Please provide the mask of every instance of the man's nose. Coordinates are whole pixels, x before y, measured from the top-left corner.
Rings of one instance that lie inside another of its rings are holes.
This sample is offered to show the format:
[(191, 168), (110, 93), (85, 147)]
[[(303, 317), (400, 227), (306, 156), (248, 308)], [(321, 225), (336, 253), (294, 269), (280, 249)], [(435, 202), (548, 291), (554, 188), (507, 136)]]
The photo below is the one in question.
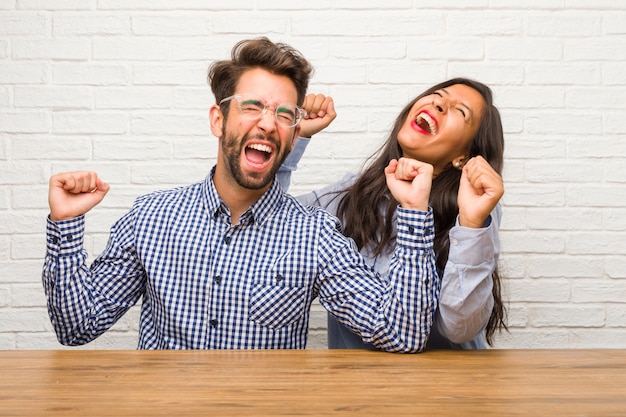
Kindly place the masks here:
[(266, 109), (261, 116), (258, 122), (260, 128), (267, 131), (271, 131), (275, 130), (276, 126), (276, 122), (275, 109), (270, 108), (266, 108)]

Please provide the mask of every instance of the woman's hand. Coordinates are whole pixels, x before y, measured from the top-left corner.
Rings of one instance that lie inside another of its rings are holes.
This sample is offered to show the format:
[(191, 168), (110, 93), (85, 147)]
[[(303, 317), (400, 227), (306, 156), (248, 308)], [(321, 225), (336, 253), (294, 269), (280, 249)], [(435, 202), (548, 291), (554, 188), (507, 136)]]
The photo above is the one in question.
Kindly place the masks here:
[(459, 212), (459, 224), (464, 227), (477, 228), (483, 227), (486, 220), (499, 201), (504, 193), (503, 181), (501, 177), (489, 164), (482, 156), (477, 156), (470, 159), (463, 168), (459, 186), (458, 200)]
[(334, 102), (332, 97), (321, 94), (308, 94), (305, 98), (302, 108), (307, 111), (307, 115), (300, 123), (300, 136), (309, 138), (327, 127), (337, 116), (334, 106)]

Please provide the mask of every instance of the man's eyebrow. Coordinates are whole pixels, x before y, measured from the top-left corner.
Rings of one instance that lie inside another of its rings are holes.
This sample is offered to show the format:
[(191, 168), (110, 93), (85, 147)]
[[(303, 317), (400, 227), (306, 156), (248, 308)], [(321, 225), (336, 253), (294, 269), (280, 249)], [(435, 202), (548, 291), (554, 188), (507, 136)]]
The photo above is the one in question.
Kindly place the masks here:
[[(467, 110), (470, 115), (470, 119), (473, 120), (474, 120), (474, 114), (471, 108), (464, 103), (460, 102), (459, 105), (463, 107)], [(442, 88), (441, 91), (442, 91), (446, 94), (449, 95), (449, 92), (444, 88)]]

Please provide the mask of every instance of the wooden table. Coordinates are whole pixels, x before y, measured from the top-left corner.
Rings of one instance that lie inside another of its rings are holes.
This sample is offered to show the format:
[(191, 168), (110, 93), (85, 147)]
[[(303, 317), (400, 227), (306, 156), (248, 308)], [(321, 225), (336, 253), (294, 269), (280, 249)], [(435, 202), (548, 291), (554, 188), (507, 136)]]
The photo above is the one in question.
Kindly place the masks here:
[(599, 350), (518, 350), (440, 351), (411, 355), (364, 351), (329, 350), (275, 351), (0, 351), (0, 416), (265, 416), (302, 415), (419, 416), (626, 416), (626, 350)]

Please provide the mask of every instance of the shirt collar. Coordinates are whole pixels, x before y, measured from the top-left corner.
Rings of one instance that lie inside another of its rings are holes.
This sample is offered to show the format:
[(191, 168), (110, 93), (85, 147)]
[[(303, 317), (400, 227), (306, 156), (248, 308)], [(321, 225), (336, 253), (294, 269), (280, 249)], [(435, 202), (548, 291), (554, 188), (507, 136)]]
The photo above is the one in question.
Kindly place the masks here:
[[(264, 224), (270, 217), (274, 211), (278, 209), (282, 203), (284, 197), (284, 193), (276, 178), (270, 187), (257, 202), (250, 206), (242, 215), (242, 219), (245, 219), (248, 215), (252, 216), (254, 222), (260, 225)], [(222, 212), (227, 212), (228, 210), (226, 206), (220, 197), (216, 189), (213, 181), (213, 177), (215, 170), (215, 165), (209, 174), (205, 179), (204, 183), (204, 187), (206, 198), (206, 203), (208, 212), (211, 217), (216, 217)]]

